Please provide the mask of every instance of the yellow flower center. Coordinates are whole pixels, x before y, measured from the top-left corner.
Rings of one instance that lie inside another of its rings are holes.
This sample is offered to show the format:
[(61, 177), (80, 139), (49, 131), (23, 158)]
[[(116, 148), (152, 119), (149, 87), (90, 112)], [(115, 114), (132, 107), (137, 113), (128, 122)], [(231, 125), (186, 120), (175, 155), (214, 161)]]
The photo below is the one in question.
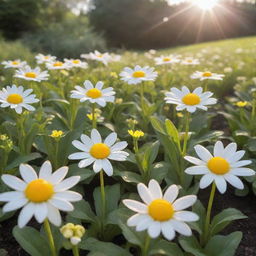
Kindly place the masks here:
[(171, 59), (167, 57), (163, 58), (163, 62), (164, 61), (166, 62), (171, 61)]
[(60, 61), (56, 62), (52, 65), (55, 67), (58, 67), (63, 66), (63, 62), (58, 62)]
[(172, 218), (175, 212), (173, 207), (171, 203), (165, 200), (161, 199), (156, 199), (149, 204), (148, 209), (148, 213), (154, 220), (159, 221), (166, 221)]
[(204, 77), (211, 77), (212, 75), (212, 73), (210, 72), (205, 72), (201, 75)]
[(207, 165), (211, 172), (216, 173), (214, 174), (221, 175), (225, 174), (230, 171), (230, 166), (229, 164), (224, 158), (220, 157), (213, 157), (208, 161)]
[(199, 104), (201, 100), (199, 96), (197, 94), (193, 93), (190, 93), (186, 95), (182, 98), (183, 103), (187, 105), (191, 105), (191, 106)]
[(98, 54), (97, 56), (98, 58), (102, 58), (104, 56), (102, 54)]
[(94, 89), (89, 89), (86, 93), (87, 96), (91, 98), (98, 98), (102, 96), (102, 92), (98, 89), (96, 88), (92, 88)]
[(12, 65), (19, 65), (19, 62), (15, 61), (14, 62), (13, 60)]
[(145, 77), (145, 72), (141, 71), (136, 71), (133, 73), (133, 77), (138, 78)]
[(49, 56), (44, 56), (44, 60), (45, 58), (46, 60), (50, 58)]
[(25, 72), (25, 77), (32, 78), (36, 78), (36, 76), (37, 76), (35, 72), (27, 72), (26, 74)]
[(50, 199), (54, 193), (54, 189), (52, 184), (47, 181), (43, 179), (37, 179), (32, 181), (27, 185), (27, 186), (25, 190), (25, 194), (28, 199), (33, 202), (38, 203), (46, 201)]
[(79, 64), (80, 63), (80, 59), (79, 61), (78, 59), (76, 60), (71, 61), (74, 63), (72, 64)]
[(99, 159), (103, 159), (107, 158), (110, 154), (110, 149), (106, 144), (102, 143), (98, 143), (96, 144), (95, 144), (91, 147), (90, 152), (90, 153), (94, 158)]
[(19, 104), (23, 102), (23, 97), (21, 95), (17, 94), (10, 94), (7, 98), (7, 102), (8, 102), (12, 104)]
[(188, 63), (192, 63), (194, 61), (192, 59), (188, 59), (187, 61)]

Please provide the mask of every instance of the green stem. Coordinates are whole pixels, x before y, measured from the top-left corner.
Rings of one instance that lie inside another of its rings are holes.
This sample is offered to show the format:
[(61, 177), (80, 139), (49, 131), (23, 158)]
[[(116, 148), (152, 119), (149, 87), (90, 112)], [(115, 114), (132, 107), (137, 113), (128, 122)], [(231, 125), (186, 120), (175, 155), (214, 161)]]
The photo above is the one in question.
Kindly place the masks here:
[(101, 191), (102, 207), (102, 211), (103, 219), (105, 218), (106, 202), (105, 196), (104, 181), (104, 172), (102, 169), (100, 172), (100, 183)]
[(206, 218), (204, 228), (203, 236), (202, 245), (205, 245), (208, 239), (209, 235), (209, 231), (210, 223), (211, 213), (214, 197), (216, 189), (216, 185), (213, 181), (212, 186), (212, 187), (209, 200), (208, 203)]
[(148, 251), (150, 243), (150, 236), (147, 234), (145, 241), (144, 246), (142, 250), (142, 256), (148, 256)]
[(95, 110), (95, 103), (92, 103), (92, 128), (95, 128), (96, 130), (97, 126), (97, 120)]
[(140, 87), (140, 93), (141, 107), (143, 115), (144, 116), (145, 116), (144, 109), (144, 84), (143, 81)]
[(45, 219), (44, 224), (44, 228), (48, 237), (48, 241), (50, 246), (52, 256), (57, 256), (55, 246), (53, 237), (50, 226), (48, 219)]
[(72, 248), (73, 256), (79, 256), (79, 250), (77, 246), (73, 246)]
[(186, 121), (185, 126), (185, 132), (183, 145), (182, 156), (185, 156), (186, 155), (187, 147), (188, 138), (189, 136), (188, 137), (189, 133), (189, 126), (190, 114), (188, 111), (186, 114), (185, 121), (186, 119), (185, 123)]
[(205, 93), (208, 89), (208, 79), (206, 79), (205, 81), (204, 88)]

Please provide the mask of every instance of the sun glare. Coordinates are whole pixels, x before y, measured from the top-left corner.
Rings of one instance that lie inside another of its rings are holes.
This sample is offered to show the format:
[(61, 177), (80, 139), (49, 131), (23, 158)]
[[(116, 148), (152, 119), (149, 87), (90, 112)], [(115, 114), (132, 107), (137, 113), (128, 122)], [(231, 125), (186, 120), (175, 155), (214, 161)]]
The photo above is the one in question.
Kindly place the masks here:
[(218, 2), (218, 0), (194, 0), (195, 5), (196, 5), (203, 10), (210, 10), (215, 7)]

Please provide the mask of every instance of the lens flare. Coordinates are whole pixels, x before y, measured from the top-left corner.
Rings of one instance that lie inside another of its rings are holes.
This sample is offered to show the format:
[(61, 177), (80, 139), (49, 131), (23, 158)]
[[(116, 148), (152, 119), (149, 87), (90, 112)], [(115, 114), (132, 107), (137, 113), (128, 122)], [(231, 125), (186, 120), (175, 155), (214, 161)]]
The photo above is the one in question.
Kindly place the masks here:
[(216, 6), (218, 2), (218, 0), (195, 0), (193, 1), (195, 5), (196, 5), (203, 10), (208, 11), (206, 10), (210, 10)]

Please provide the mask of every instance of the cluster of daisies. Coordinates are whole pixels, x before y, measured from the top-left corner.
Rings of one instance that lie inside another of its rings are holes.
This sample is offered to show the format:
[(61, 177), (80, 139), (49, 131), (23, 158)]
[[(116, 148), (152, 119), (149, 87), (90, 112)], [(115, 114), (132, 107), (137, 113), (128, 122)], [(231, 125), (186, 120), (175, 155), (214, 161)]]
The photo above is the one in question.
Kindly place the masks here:
[[(74, 176), (64, 179), (68, 172), (68, 167), (61, 167), (53, 173), (50, 161), (46, 161), (37, 173), (32, 166), (25, 164), (20, 165), (19, 169), (22, 179), (8, 174), (3, 174), (2, 179), (5, 184), (15, 191), (0, 193), (0, 201), (6, 202), (2, 212), (7, 212), (22, 208), (18, 220), (19, 227), (23, 227), (34, 217), (40, 224), (47, 219), (56, 226), (60, 226), (61, 222), (60, 210), (67, 212), (75, 210), (72, 203), (83, 199), (79, 193), (68, 190), (79, 183), (80, 176)], [(199, 217), (195, 213), (185, 210), (193, 205), (198, 198), (194, 195), (189, 195), (178, 198), (179, 186), (171, 185), (163, 192), (157, 181), (152, 179), (147, 186), (141, 182), (136, 186), (142, 201), (127, 199), (123, 200), (123, 204), (136, 213), (128, 219), (127, 224), (136, 228), (137, 232), (146, 230), (151, 238), (156, 238), (161, 234), (168, 240), (174, 239), (176, 233), (188, 236), (192, 235), (191, 228), (185, 223), (197, 221)], [(186, 160), (195, 165), (186, 169), (185, 173), (192, 175), (202, 175), (200, 182), (200, 188), (205, 188), (214, 182), (220, 192), (224, 193), (227, 188), (227, 182), (239, 189), (243, 189), (243, 184), (237, 176), (251, 176), (256, 174), (252, 169), (245, 167), (252, 162), (248, 160), (241, 160), (246, 151), (241, 150), (237, 151), (237, 143), (231, 143), (224, 148), (223, 142), (219, 141), (214, 145), (213, 154), (204, 147), (200, 145), (195, 146), (195, 151), (199, 158), (185, 156)], [(126, 141), (118, 141), (117, 134), (113, 131), (104, 140), (97, 129), (92, 129), (90, 136), (82, 134), (79, 140), (73, 140), (72, 145), (79, 151), (68, 156), (70, 160), (79, 160), (78, 167), (83, 168), (91, 166), (95, 173), (103, 171), (109, 176), (113, 176), (114, 170), (111, 161), (126, 161), (129, 154), (125, 150), (128, 145)], [(177, 111), (186, 111), (193, 113), (198, 109), (206, 111), (210, 105), (214, 105), (217, 101), (213, 96), (212, 92), (204, 91), (201, 86), (191, 91), (185, 85), (180, 89), (173, 87), (165, 95), (166, 103), (176, 105)], [(115, 99), (115, 92), (112, 87), (104, 88), (104, 83), (100, 81), (94, 85), (91, 81), (86, 80), (83, 87), (77, 86), (71, 92), (71, 98), (77, 99), (82, 103), (87, 102), (105, 107), (107, 103), (113, 103)], [(30, 89), (25, 90), (22, 86), (13, 85), (2, 89), (0, 93), (1, 108), (9, 107), (18, 113), (22, 113), (22, 107), (32, 112), (35, 108), (30, 105), (39, 101)], [(133, 68), (125, 67), (120, 74), (121, 80), (129, 84), (136, 84), (155, 81), (158, 75), (154, 68), (148, 66), (142, 67), (138, 65)], [(25, 61), (16, 60), (1, 63), (7, 68), (17, 68), (15, 77), (38, 82), (49, 79), (48, 71), (42, 71), (39, 67), (32, 69)], [(87, 63), (77, 59), (66, 59), (62, 62), (57, 60), (55, 56), (38, 54), (36, 58), (38, 65), (44, 64), (49, 70), (58, 69), (69, 69), (73, 67), (87, 68)], [(157, 65), (179, 63), (190, 65), (198, 65), (199, 60), (191, 58), (181, 59), (177, 56), (162, 56), (155, 59)], [(99, 61), (106, 65), (112, 61), (119, 61), (121, 57), (117, 55), (95, 52), (80, 56), (87, 59)], [(190, 78), (202, 80), (208, 79), (223, 80), (223, 75), (207, 71), (203, 72), (196, 71)], [(68, 238), (73, 239), (74, 243), (82, 237), (75, 234), (80, 228), (68, 225), (62, 230)], [(137, 137), (144, 136), (143, 131)], [(72, 230), (72, 236), (68, 235)]]

